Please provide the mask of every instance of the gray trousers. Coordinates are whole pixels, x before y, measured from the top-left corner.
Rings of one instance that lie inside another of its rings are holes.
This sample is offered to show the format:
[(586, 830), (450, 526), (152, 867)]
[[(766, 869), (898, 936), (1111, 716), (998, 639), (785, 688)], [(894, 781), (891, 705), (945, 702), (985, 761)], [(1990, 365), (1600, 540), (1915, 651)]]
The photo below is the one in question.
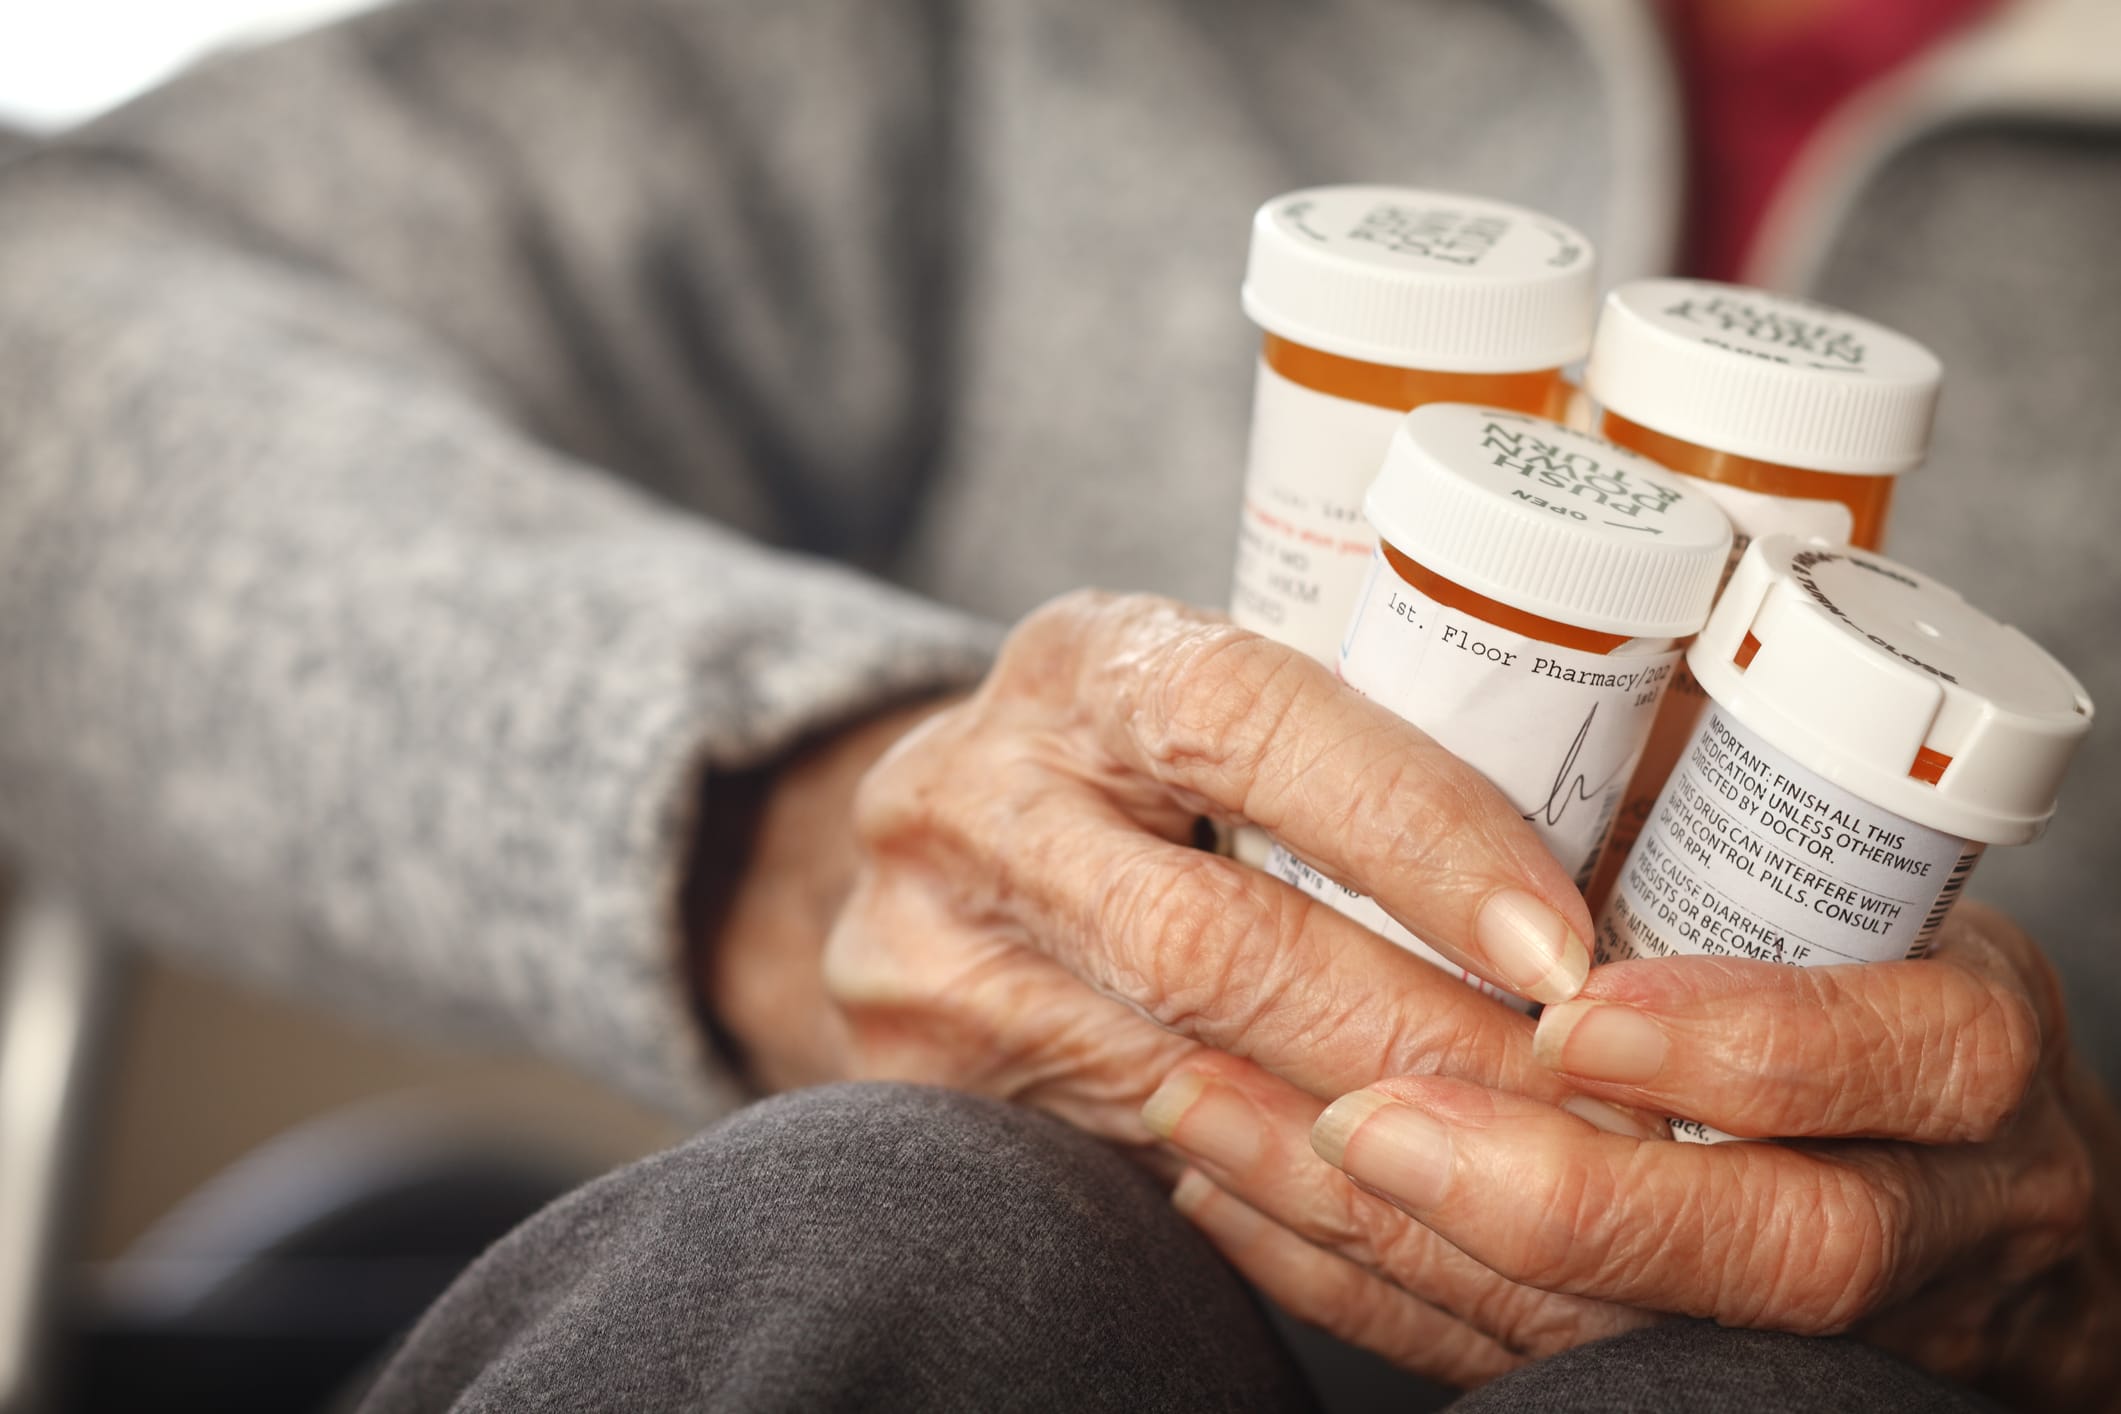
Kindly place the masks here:
[[(1016, 1107), (934, 1088), (843, 1084), (771, 1099), (738, 1113), (686, 1143), (584, 1186), (521, 1226), (467, 1271), (413, 1330), (362, 1406), (373, 1414), (419, 1411), (934, 1410), (1317, 1410), (1314, 1382), (1251, 1291), (1169, 1206), (1161, 1188), (1128, 1159), (1056, 1121)], [(1672, 1323), (1551, 1358), (1459, 1400), (1454, 1414), (1506, 1411), (1853, 1411), (1875, 1414), (1988, 1407), (1861, 1345)], [(1418, 1389), (1357, 1391), (1328, 1368), (1323, 1385), (1370, 1408), (1426, 1408)]]

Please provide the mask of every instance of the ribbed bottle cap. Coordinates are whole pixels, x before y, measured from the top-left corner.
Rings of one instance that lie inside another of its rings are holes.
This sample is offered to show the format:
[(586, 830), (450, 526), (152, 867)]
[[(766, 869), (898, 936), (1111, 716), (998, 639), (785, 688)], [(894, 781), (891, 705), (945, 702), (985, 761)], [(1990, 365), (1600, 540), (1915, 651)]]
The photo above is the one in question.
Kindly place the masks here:
[(1295, 192), (1270, 200), (1256, 213), (1242, 301), (1247, 314), (1267, 331), (1324, 352), (1391, 366), (1474, 373), (1517, 372), (1559, 367), (1584, 357), (1596, 311), (1595, 252), (1583, 234), (1552, 218), (1509, 204), (1424, 190), (1373, 186), (1334, 186)]
[(1724, 515), (1708, 497), (1644, 458), (1599, 438), (1520, 413), (1460, 404), (1430, 404), (1411, 412), (1397, 430), (1366, 503), (1367, 515), (1383, 540), (1426, 568), (1477, 593), (1538, 616), (1593, 630), (1636, 637), (1678, 637), (1696, 632), (1708, 613), (1729, 554), (1732, 532)]
[(1994, 620), (1936, 581), (1869, 552), (1776, 534), (1751, 543), (1687, 661), (1698, 682), (1724, 709), (1800, 764), (1877, 806), (1951, 835), (1998, 845), (2036, 838), (2052, 815), (2067, 765), (2092, 724), (2092, 703), (2070, 672), (2020, 631)]
[(1652, 279), (1623, 284), (1607, 295), (1585, 371), (1586, 391), (1604, 408), (1655, 431), (1715, 450), (1806, 469), (1857, 474), (1894, 474), (1919, 464), (1927, 451), (1942, 369), (1936, 357), (1916, 341), (1859, 317), (1817, 303), (1732, 285), (1677, 279)]

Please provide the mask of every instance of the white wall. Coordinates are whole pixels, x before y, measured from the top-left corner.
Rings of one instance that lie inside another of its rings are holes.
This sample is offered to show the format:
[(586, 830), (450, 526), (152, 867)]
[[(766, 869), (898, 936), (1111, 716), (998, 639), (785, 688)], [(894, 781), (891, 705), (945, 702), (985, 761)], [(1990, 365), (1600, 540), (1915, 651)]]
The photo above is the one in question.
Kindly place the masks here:
[(0, 123), (45, 130), (81, 120), (127, 99), (216, 47), (270, 37), (373, 6), (379, 0), (0, 0)]

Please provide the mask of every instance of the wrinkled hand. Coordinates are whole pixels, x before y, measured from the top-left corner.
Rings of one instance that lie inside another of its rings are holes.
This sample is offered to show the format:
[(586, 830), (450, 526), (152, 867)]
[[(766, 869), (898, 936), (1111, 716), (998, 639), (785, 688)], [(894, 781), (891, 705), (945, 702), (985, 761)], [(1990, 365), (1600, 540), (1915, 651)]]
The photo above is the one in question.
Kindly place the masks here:
[[(1696, 1118), (1735, 1134), (1809, 1136), (1787, 1144), (1679, 1145), (1602, 1132), (1541, 1099), (1455, 1076), (1391, 1078), (1335, 1101), (1309, 1133), (1318, 1152), (1403, 1213), (1396, 1227), (1305, 1174), (1297, 1151), (1316, 1105), (1254, 1071), (1208, 1087), (1223, 1117), (1206, 1120), (1191, 1080), (1173, 1081), (1190, 1106), (1167, 1126), (1218, 1182), (1181, 1188), (1180, 1201), (1254, 1275), (1307, 1265), (1319, 1285), (1333, 1251), (1400, 1285), (1419, 1287), (1433, 1258), (1428, 1232), (1511, 1282), (1612, 1303), (1803, 1332), (1859, 1331), (1927, 1366), (2031, 1407), (2111, 1407), (2121, 1357), (2113, 1110), (2070, 1056), (2054, 975), (2031, 941), (1999, 915), (1969, 903), (1955, 913), (1938, 954), (1928, 961), (1814, 969), (1708, 958), (1629, 962), (1596, 970), (1578, 999), (1546, 1010), (1537, 1028), (1537, 1057), (1574, 1085), (1613, 1102)], [(1302, 1253), (1254, 1207), (1326, 1250)]]
[[(1644, 1122), (1582, 1095), (1531, 1059), (1531, 1022), (1265, 874), (1190, 846), (1199, 817), (1259, 823), (1480, 976), (1553, 1002), (1575, 993), (1588, 966), (1588, 916), (1570, 881), (1516, 812), (1476, 772), (1300, 654), (1165, 600), (1081, 595), (1058, 601), (1020, 624), (977, 693), (931, 714), (861, 775), (892, 723), (796, 767), (761, 829), (758, 862), (709, 961), (709, 994), (760, 1076), (777, 1085), (848, 1075), (933, 1082), (1032, 1102), (1112, 1140), (1148, 1146), (1140, 1106), (1157, 1083), (1182, 1064), (1256, 1076), (1316, 1114), (1326, 1098), (1395, 1073), (1433, 1073), (1526, 1094), (1638, 1133)], [(1367, 1284), (1381, 1296), (1352, 1333), (1395, 1343), (1418, 1368), (1466, 1381), (1642, 1318), (1603, 1303), (1549, 1295), (1503, 1279), (1418, 1231), (1396, 1249), (1426, 1267), (1398, 1290), (1343, 1261), (1333, 1280)], [(860, 773), (855, 840), (842, 849), (829, 837), (836, 785)], [(1267, 1282), (1296, 1311), (1332, 1321), (1338, 1309), (1308, 1290)], [(804, 944), (831, 919), (821, 968)], [(1348, 1185), (1304, 1149), (1301, 1158), (1344, 1191)]]

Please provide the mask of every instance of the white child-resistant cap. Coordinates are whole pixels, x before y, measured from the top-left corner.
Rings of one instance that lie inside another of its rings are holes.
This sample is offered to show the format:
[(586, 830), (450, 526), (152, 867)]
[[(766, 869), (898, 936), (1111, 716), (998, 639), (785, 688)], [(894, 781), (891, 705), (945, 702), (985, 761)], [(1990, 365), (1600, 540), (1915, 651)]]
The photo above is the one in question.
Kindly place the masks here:
[(1332, 186), (1295, 192), (1269, 200), (1256, 214), (1242, 298), (1246, 314), (1271, 333), (1328, 353), (1392, 366), (1474, 373), (1517, 372), (1560, 367), (1584, 357), (1596, 313), (1595, 254), (1588, 239), (1560, 221), (1514, 205), (1439, 192), (1379, 186)]
[(1951, 835), (1994, 844), (2024, 843), (2045, 829), (2069, 762), (2092, 724), (2092, 703), (2072, 673), (2021, 632), (1994, 620), (1934, 580), (1871, 553), (1777, 534), (1751, 543), (1687, 661), (1697, 681), (1726, 711), (1800, 764), (1877, 806)]
[(1644, 427), (1709, 449), (1805, 469), (1856, 474), (1895, 474), (1917, 465), (1926, 455), (1943, 367), (1934, 355), (1917, 342), (1868, 320), (1827, 306), (1739, 286), (1680, 279), (1651, 279), (1622, 284), (1607, 295), (1585, 371), (1586, 390), (1600, 406)]
[(1677, 637), (1695, 633), (1707, 615), (1729, 555), (1732, 528), (1714, 501), (1645, 458), (1597, 437), (1525, 414), (1463, 404), (1431, 404), (1413, 411), (1398, 427), (1366, 502), (1367, 515), (1383, 541), (1433, 572), (1489, 598), (1544, 618), (1627, 637)]

